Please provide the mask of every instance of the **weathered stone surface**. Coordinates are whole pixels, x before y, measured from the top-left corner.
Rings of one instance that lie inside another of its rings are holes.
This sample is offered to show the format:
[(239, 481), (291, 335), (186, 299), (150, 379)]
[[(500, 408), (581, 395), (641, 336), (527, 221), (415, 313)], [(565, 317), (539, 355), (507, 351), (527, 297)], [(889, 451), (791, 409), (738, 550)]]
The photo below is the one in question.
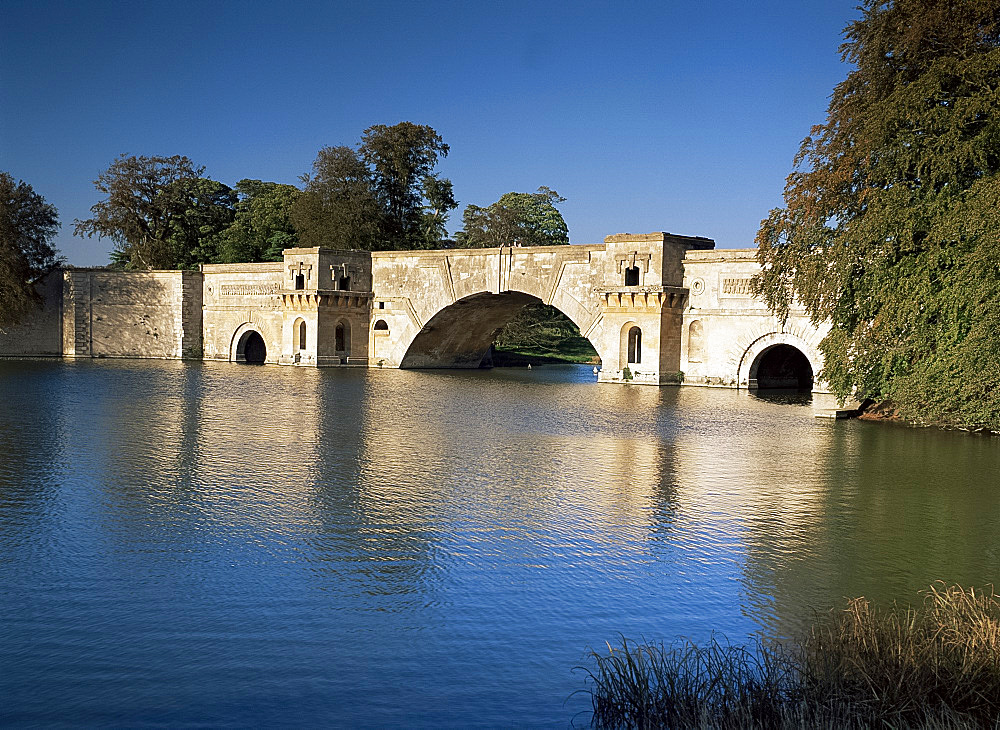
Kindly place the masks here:
[(39, 306), (30, 313), (23, 322), (15, 326), (0, 329), (0, 356), (15, 357), (50, 357), (63, 355), (61, 310), (63, 281), (63, 271), (57, 271), (49, 274), (36, 285), (36, 290), (41, 298)]
[(42, 283), (46, 305), (21, 327), (0, 334), (0, 355), (41, 355), (192, 358), (315, 366), (432, 367), (478, 367), (500, 328), (526, 304), (539, 301), (555, 306), (576, 323), (601, 356), (600, 381), (734, 387), (823, 385), (816, 378), (823, 364), (817, 347), (827, 328), (813, 326), (801, 308), (782, 324), (752, 295), (750, 280), (759, 268), (752, 250), (715, 250), (711, 239), (656, 233), (608, 235), (603, 244), (520, 248), (385, 252), (336, 251), (322, 248), (286, 249), (283, 262), (203, 266), (200, 272), (118, 272), (72, 268)]
[(244, 346), (250, 333), (256, 332), (263, 338), (266, 348), (265, 362), (317, 366), (368, 365), (368, 336), (371, 308), (371, 258), (368, 252), (340, 251), (318, 248), (285, 249), (283, 262), (253, 264), (207, 265), (202, 267), (204, 291), (205, 358), (238, 361), (245, 360)]
[[(822, 356), (817, 347), (830, 326), (815, 327), (803, 309), (793, 309), (786, 323), (779, 322), (762, 301), (752, 296), (749, 286), (750, 280), (759, 270), (755, 249), (688, 251), (684, 259), (684, 288), (690, 293), (683, 314), (683, 332), (680, 342), (685, 384), (755, 388), (761, 357), (778, 345), (788, 345), (803, 353), (808, 360), (815, 378), (822, 370)], [(812, 387), (823, 392), (827, 387), (817, 379)]]
[(197, 293), (201, 275), (196, 272), (166, 271), (138, 272), (118, 272), (94, 269), (69, 269), (63, 275), (62, 310), (63, 355), (74, 357), (182, 358), (186, 351), (197, 355), (201, 338), (201, 319)]
[[(599, 245), (372, 253), (372, 263), (375, 309), (372, 316), (386, 326), (372, 332), (373, 363), (382, 367), (477, 367), (498, 329), (528, 302), (539, 301), (555, 306), (577, 324), (596, 349), (602, 361), (601, 380), (625, 380), (655, 384), (674, 381), (680, 368), (680, 333), (683, 299), (683, 258), (685, 251), (712, 247), (712, 240), (659, 233), (635, 235), (618, 233)], [(638, 330), (638, 350), (633, 343), (630, 361), (629, 333)]]

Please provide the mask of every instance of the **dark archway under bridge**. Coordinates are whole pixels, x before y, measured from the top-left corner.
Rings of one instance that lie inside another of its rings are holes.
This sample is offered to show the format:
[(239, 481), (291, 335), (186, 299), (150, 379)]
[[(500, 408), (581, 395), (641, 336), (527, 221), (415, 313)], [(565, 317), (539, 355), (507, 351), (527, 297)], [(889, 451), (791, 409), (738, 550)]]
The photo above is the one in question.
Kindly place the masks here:
[(518, 291), (507, 291), (499, 294), (484, 292), (465, 297), (439, 311), (420, 330), (409, 346), (400, 364), (400, 368), (479, 368), (501, 330), (527, 306), (542, 303), (538, 297)]

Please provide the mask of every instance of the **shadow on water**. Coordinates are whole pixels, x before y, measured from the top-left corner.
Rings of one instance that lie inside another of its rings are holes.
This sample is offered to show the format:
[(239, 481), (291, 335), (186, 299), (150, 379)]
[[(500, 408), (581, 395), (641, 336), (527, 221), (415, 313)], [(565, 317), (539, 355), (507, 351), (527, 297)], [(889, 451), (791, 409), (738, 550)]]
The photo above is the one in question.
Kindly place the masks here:
[(812, 405), (813, 401), (813, 394), (810, 390), (792, 389), (770, 388), (768, 389), (759, 389), (748, 391), (751, 397), (764, 402), (779, 405), (786, 405), (805, 406)]

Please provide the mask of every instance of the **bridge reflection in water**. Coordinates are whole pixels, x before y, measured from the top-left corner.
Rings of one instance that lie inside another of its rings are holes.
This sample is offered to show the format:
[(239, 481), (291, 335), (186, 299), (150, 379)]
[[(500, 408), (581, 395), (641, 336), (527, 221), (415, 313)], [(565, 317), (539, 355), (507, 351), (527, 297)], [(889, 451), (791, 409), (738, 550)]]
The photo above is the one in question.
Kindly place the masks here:
[(151, 716), (171, 724), (309, 723), (424, 725), (506, 724), (513, 717), (562, 726), (587, 703), (579, 696), (563, 701), (582, 681), (569, 672), (587, 648), (617, 637), (705, 637), (715, 629), (738, 641), (756, 630), (779, 636), (797, 632), (819, 610), (859, 593), (885, 600), (904, 596), (938, 578), (983, 584), (1000, 571), (1000, 505), (987, 475), (1000, 473), (1000, 449), (994, 441), (853, 422), (817, 422), (810, 407), (774, 402), (732, 390), (611, 388), (595, 385), (589, 368), (434, 372), (233, 367), (225, 363), (79, 362), (0, 364), (0, 519), (0, 612), (0, 695), (17, 723), (52, 724), (90, 719), (137, 725)]

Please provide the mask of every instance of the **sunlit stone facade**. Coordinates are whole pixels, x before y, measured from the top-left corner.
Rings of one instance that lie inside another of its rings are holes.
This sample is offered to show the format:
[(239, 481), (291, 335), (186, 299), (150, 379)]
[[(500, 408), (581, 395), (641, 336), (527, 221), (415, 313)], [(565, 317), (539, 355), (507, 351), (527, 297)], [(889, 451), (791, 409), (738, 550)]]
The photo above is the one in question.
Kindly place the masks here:
[(282, 262), (203, 266), (199, 272), (114, 272), (95, 268), (59, 271), (39, 286), (46, 305), (21, 326), (0, 334), (0, 356), (29, 356), (190, 358), (316, 367), (479, 368), (500, 328), (525, 304), (540, 301), (556, 307), (575, 322), (600, 355), (599, 381), (657, 385), (678, 383), (727, 387), (824, 387), (816, 378), (823, 365), (818, 347), (826, 328), (814, 326), (800, 309), (780, 323), (752, 293), (750, 281), (759, 268), (752, 250), (715, 250), (712, 239), (656, 233), (608, 235), (603, 244), (491, 249), (367, 252), (309, 248), (286, 249)]

